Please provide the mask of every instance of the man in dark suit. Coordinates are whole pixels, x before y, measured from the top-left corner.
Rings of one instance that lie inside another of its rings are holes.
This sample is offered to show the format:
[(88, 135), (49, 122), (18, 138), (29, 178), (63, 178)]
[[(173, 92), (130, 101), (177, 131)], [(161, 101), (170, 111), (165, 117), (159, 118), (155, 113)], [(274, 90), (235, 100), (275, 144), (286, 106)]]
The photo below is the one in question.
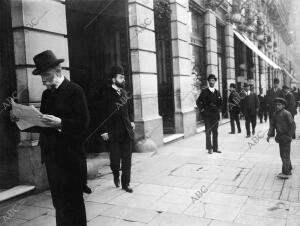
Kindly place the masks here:
[[(294, 117), (297, 113), (296, 104), (295, 99), (293, 93), (290, 92), (290, 88), (287, 86), (285, 84), (282, 88), (285, 101), (286, 99), (286, 104), (285, 109), (290, 112), (293, 118), (294, 118)], [(295, 134), (293, 134), (292, 138), (295, 139)]]
[(285, 85), (282, 87), (283, 93), (284, 98), (287, 102), (285, 109), (290, 112), (293, 117), (293, 119), (296, 114), (297, 114), (296, 105), (295, 99), (293, 93), (290, 92), (290, 88), (287, 86)]
[[(274, 99), (278, 97), (283, 98), (284, 98), (282, 90), (279, 87), (279, 79), (277, 78), (275, 78), (273, 82), (273, 88), (269, 89), (266, 94), (266, 106), (268, 111), (269, 117), (269, 119), (271, 119), (273, 115), (273, 114), (276, 110), (276, 106), (274, 102)], [(270, 123), (270, 120), (269, 121)]]
[(239, 117), (240, 111), (240, 105), (241, 99), (239, 95), (236, 91), (236, 85), (233, 83), (231, 83), (230, 86), (230, 94), (228, 99), (229, 107), (230, 118), (231, 130), (230, 134), (235, 134), (235, 122), (236, 122), (238, 133), (241, 133), (240, 121)]
[[(216, 76), (212, 74), (210, 74), (207, 79), (209, 84), (209, 87), (202, 90), (202, 91), (196, 102), (197, 105), (203, 117), (205, 123), (206, 141), (206, 150), (207, 148), (209, 154), (212, 154), (212, 151), (216, 153), (220, 153), (222, 152), (218, 150), (218, 125), (220, 118), (220, 113), (222, 105), (222, 99), (220, 94), (218, 90), (214, 87), (215, 83), (217, 80)], [(211, 133), (212, 135), (213, 140), (213, 144), (212, 146), (211, 137)]]
[[(60, 64), (65, 60), (56, 58), (52, 51), (48, 50), (36, 55), (33, 59), (37, 68), (33, 72), (34, 75), (41, 75), (43, 84), (47, 88), (42, 95), (40, 111), (43, 115), (41, 116), (42, 120), (48, 127), (33, 127), (27, 130), (29, 132), (40, 132), (39, 143), (41, 148), (42, 160), (45, 164), (51, 193), (53, 202), (56, 212), (56, 222), (58, 226), (86, 226), (86, 215), (83, 197), (83, 193), (86, 187), (86, 162), (84, 150), (84, 134), (89, 122), (89, 114), (84, 93), (81, 87), (76, 84), (69, 81), (61, 74), (61, 68)], [(12, 114), (12, 120), (17, 120)]]
[(259, 109), (259, 102), (258, 97), (254, 91), (253, 90), (253, 86), (250, 91), (249, 84), (245, 83), (244, 86), (245, 92), (246, 90), (246, 95), (242, 102), (242, 111), (245, 117), (245, 123), (247, 134), (246, 138), (250, 137), (250, 123), (252, 127), (252, 133), (254, 136), (255, 132), (256, 122), (257, 113)]
[(112, 86), (108, 87), (104, 94), (104, 113), (102, 116), (102, 121), (105, 122), (100, 129), (103, 140), (107, 141), (110, 153), (110, 165), (113, 173), (115, 186), (119, 188), (120, 184), (119, 174), (120, 168), (120, 164), (122, 164), (122, 171), (121, 182), (122, 188), (127, 192), (132, 193), (133, 191), (130, 185), (131, 168), (132, 146), (134, 135), (134, 129), (135, 127), (131, 103), (132, 96), (125, 90), (125, 78), (123, 68), (114, 65), (111, 69)]
[(258, 96), (260, 105), (259, 110), (259, 115), (260, 123), (263, 123), (263, 118), (265, 122), (267, 121), (267, 117), (268, 113), (266, 107), (266, 98), (263, 94), (263, 90), (264, 89), (260, 88), (260, 92)]

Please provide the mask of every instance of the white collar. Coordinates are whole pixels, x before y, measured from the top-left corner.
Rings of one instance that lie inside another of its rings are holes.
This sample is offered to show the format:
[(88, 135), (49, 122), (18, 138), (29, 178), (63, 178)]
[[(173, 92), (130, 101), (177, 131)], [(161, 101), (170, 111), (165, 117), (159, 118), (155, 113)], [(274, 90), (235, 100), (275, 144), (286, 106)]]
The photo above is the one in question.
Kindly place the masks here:
[(249, 89), (247, 92), (247, 95), (250, 95), (251, 91)]
[(213, 87), (208, 87), (211, 92), (214, 93), (215, 92), (215, 88)]
[(119, 95), (121, 94), (121, 89), (117, 86), (114, 84), (112, 84), (112, 88), (116, 90)]
[(62, 77), (58, 77), (58, 84), (56, 85), (56, 89), (59, 88), (60, 84), (61, 85), (64, 80), (64, 76), (60, 76)]

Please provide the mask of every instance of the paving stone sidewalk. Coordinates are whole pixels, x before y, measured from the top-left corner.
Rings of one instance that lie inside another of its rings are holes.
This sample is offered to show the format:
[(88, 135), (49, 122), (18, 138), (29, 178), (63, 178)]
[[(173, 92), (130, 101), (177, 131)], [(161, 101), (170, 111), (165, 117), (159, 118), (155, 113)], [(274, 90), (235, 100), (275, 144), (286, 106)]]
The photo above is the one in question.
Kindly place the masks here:
[[(205, 149), (205, 137), (204, 133), (167, 145), (159, 149), (157, 153), (134, 154), (134, 163), (132, 169), (132, 185), (135, 193), (129, 194), (113, 186), (112, 177), (108, 165), (101, 169), (102, 177), (96, 179), (89, 182), (94, 191), (91, 195), (85, 196), (88, 222), (88, 226), (119, 225), (160, 225), (235, 226), (251, 225), (256, 226), (300, 226), (300, 116), (296, 117), (298, 139), (293, 141), (291, 158), (293, 165), (293, 176), (287, 180), (276, 179), (276, 174), (281, 171), (281, 163), (278, 144), (272, 139), (270, 143), (266, 143), (266, 132), (268, 128), (268, 123), (258, 124), (256, 135), (250, 139), (245, 138), (245, 131), (244, 122), (242, 122), (242, 134), (229, 135), (229, 123), (219, 127), (219, 144), (222, 154), (215, 154), (209, 155)], [(48, 191), (18, 201), (23, 203), (8, 206), (7, 210), (15, 208), (16, 210), (4, 225), (0, 218), (0, 225), (48, 226), (55, 225), (55, 214)]]

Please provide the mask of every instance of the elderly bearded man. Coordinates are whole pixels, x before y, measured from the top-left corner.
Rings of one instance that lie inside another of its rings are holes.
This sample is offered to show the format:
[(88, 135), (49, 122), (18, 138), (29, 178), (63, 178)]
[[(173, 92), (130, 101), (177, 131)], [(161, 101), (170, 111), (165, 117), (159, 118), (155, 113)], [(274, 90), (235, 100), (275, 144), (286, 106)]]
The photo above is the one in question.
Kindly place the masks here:
[[(89, 114), (84, 93), (81, 87), (67, 80), (61, 73), (61, 64), (65, 59), (57, 59), (52, 51), (48, 50), (37, 55), (33, 58), (37, 68), (33, 72), (34, 75), (41, 75), (42, 81), (47, 88), (42, 95), (40, 110), (42, 114), (42, 121), (50, 127), (32, 127), (25, 131), (32, 132), (40, 132), (39, 144), (41, 148), (42, 160), (45, 164), (53, 203), (56, 211), (56, 222), (58, 226), (86, 226), (86, 212), (83, 197), (86, 188), (86, 162), (84, 150), (84, 133), (87, 128), (89, 121)], [(11, 112), (11, 117), (14, 121), (18, 120)]]

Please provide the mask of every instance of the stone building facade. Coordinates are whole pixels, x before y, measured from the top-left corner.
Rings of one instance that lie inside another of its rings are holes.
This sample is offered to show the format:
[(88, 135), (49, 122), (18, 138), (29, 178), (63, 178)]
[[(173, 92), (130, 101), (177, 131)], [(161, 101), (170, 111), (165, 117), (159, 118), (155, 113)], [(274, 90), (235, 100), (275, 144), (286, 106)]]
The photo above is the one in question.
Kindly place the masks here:
[[(1, 46), (0, 58), (1, 62), (0, 72), (6, 71), (0, 75), (1, 93), (1, 101), (5, 100), (15, 89), (18, 94), (18, 103), (31, 104), (39, 107), (43, 88), (40, 77), (31, 75), (34, 68), (33, 56), (42, 51), (52, 49), (59, 58), (64, 58), (63, 73), (66, 77), (82, 86), (86, 93), (90, 108), (93, 123), (90, 133), (100, 123), (97, 119), (97, 114), (101, 109), (101, 101), (98, 103), (99, 92), (107, 83), (109, 67), (116, 64), (123, 66), (127, 77), (127, 87), (132, 91), (136, 129), (136, 140), (143, 138), (150, 138), (159, 146), (170, 140), (194, 135), (201, 121), (201, 116), (195, 106), (195, 102), (202, 88), (206, 86), (207, 75), (213, 73), (218, 77), (217, 85), (225, 101), (221, 118), (228, 118), (226, 100), (230, 83), (239, 83), (240, 88), (244, 82), (253, 83), (257, 92), (260, 87), (265, 90), (272, 85), (270, 78), (279, 77), (283, 84), (290, 84), (288, 67), (285, 72), (273, 69), (260, 57), (237, 37), (239, 33), (248, 38), (255, 46), (259, 46), (259, 41), (250, 33), (238, 28), (239, 23), (232, 20), (234, 1), (210, 0), (123, 0), (112, 1), (104, 0), (95, 1), (73, 0), (2, 0), (0, 10), (0, 16), (6, 20), (0, 20), (1, 35), (5, 33), (5, 37), (0, 38), (10, 45)], [(40, 162), (40, 150), (37, 142), (39, 134), (18, 132), (8, 120), (7, 111), (1, 115), (1, 122), (5, 120), (5, 126), (0, 126), (0, 135), (1, 139), (0, 154), (9, 157), (1, 159), (0, 182), (5, 181), (9, 172), (13, 180), (0, 184), (0, 188), (7, 187), (22, 183), (29, 183), (43, 189), (46, 185), (45, 171)], [(277, 57), (283, 55), (282, 59), (290, 59), (286, 47), (289, 43), (279, 32), (273, 31), (278, 41), (278, 55), (274, 53), (275, 44), (269, 49), (264, 45), (259, 47), (261, 52), (278, 66), (283, 62)], [(92, 149), (102, 148), (95, 137)], [(243, 10), (235, 8), (235, 13), (241, 13), (241, 17), (245, 17)], [(236, 52), (243, 54), (237, 59)], [(272, 28), (272, 21), (266, 18), (268, 22)], [(8, 127), (11, 133), (6, 133)]]

